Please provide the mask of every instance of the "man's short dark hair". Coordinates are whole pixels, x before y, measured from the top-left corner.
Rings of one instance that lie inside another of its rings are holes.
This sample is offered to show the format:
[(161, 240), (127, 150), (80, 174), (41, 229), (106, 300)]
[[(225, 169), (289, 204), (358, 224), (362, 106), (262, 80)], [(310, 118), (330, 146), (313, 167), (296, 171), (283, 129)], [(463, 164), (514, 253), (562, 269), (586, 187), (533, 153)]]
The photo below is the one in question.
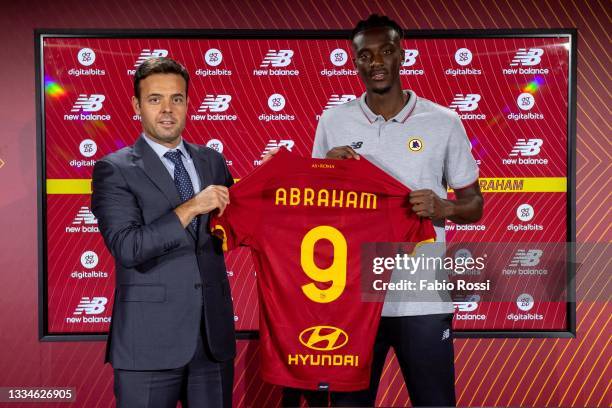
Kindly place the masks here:
[(377, 14), (371, 14), (366, 20), (362, 20), (357, 23), (351, 34), (350, 40), (353, 41), (358, 34), (367, 30), (379, 28), (389, 28), (397, 32), (399, 39), (403, 39), (403, 31), (398, 23), (386, 16), (382, 16)]
[(186, 94), (188, 89), (189, 79), (189, 75), (185, 67), (173, 59), (164, 57), (154, 57), (146, 60), (138, 67), (134, 75), (134, 94), (139, 101), (140, 99), (140, 88), (139, 86), (141, 81), (151, 75), (156, 74), (176, 74), (182, 76), (186, 84)]

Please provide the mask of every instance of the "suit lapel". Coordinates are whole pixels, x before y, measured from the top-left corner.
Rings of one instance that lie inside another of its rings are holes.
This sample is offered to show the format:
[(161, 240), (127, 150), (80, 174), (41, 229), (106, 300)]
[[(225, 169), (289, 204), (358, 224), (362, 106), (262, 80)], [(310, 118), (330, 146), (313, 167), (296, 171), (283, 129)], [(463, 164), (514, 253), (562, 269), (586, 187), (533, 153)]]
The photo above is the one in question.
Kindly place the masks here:
[[(134, 164), (141, 169), (163, 194), (168, 200), (172, 208), (175, 208), (182, 204), (182, 203), (175, 184), (167, 169), (153, 150), (141, 136), (135, 143), (133, 152), (134, 158)], [(187, 228), (194, 239), (196, 238), (195, 232), (191, 224)]]
[[(200, 152), (200, 148), (196, 145), (186, 142), (183, 138), (183, 142), (190, 155), (192, 159), (197, 173), (199, 178), (200, 185), (200, 189), (203, 190), (211, 184), (211, 178), (212, 174), (210, 170), (210, 163), (204, 157)], [(205, 223), (207, 217), (200, 216), (199, 229), (196, 236), (199, 236), (206, 227)]]

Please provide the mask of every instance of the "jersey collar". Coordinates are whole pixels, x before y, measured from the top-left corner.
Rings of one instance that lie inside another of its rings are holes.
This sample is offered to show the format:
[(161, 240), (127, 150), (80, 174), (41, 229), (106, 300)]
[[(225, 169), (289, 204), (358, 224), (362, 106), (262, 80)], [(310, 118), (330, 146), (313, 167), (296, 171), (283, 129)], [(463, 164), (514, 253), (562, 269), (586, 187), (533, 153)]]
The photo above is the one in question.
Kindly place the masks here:
[[(417, 96), (414, 91), (410, 90), (404, 90), (404, 93), (408, 95), (409, 97), (408, 101), (404, 107), (389, 121), (396, 121), (394, 122), (404, 123), (413, 112), (417, 102)], [(360, 97), (358, 101), (359, 106), (362, 112), (371, 125), (378, 120), (385, 120), (381, 115), (377, 115), (367, 106), (366, 101), (366, 91)]]

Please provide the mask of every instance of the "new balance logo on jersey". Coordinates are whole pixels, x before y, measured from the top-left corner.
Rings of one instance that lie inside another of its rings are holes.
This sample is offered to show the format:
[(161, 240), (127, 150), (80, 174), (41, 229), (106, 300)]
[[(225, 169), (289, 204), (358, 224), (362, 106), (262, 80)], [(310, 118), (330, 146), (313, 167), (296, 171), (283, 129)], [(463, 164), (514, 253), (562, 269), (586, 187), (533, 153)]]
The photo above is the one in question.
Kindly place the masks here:
[(478, 107), (478, 103), (481, 99), (481, 96), (478, 94), (465, 94), (467, 95), (460, 94), (456, 94), (452, 102), (449, 106), (449, 108), (456, 111), (464, 112), (475, 111)]
[(530, 250), (519, 249), (510, 263), (509, 266), (512, 267), (522, 266), (526, 267), (537, 266), (544, 251), (538, 249), (534, 249)]
[(92, 94), (88, 96), (87, 94), (80, 94), (72, 108), (70, 112), (96, 112), (102, 109), (105, 96), (100, 94)]
[(324, 106), (324, 110), (326, 110), (335, 106), (340, 105), (341, 105), (352, 100), (356, 99), (356, 95), (345, 94), (339, 95), (341, 94), (332, 94), (325, 107)]
[(543, 139), (518, 139), (516, 144), (510, 153), (510, 156), (535, 156), (539, 154), (541, 149), (540, 149), (543, 144)]
[(139, 56), (134, 65), (134, 69), (135, 68), (139, 67), (142, 63), (148, 59), (156, 57), (160, 58), (167, 57), (168, 55), (168, 50), (164, 49), (143, 49)]
[(76, 315), (83, 315), (81, 314), (90, 315), (95, 315), (103, 313), (105, 310), (105, 306), (108, 302), (108, 299), (105, 297), (95, 297), (91, 298), (87, 297), (82, 297), (80, 302), (76, 308), (73, 314)]
[(91, 225), (98, 224), (98, 220), (96, 219), (94, 215), (88, 207), (84, 206), (79, 209), (77, 214), (72, 223), (74, 225), (81, 225), (86, 224)]
[(533, 66), (537, 65), (541, 62), (541, 58), (544, 53), (544, 50), (540, 48), (532, 48), (528, 49), (522, 48), (517, 51), (509, 66)]
[(294, 51), (292, 50), (280, 50), (276, 51), (271, 49), (266, 54), (260, 66), (261, 68), (274, 67), (285, 67), (291, 64)]
[(450, 329), (447, 329), (442, 332), (442, 336), (441, 340), (443, 341), (449, 339), (450, 337)]
[(232, 99), (231, 95), (206, 95), (203, 101), (198, 110), (198, 112), (223, 112), (227, 110)]
[(270, 140), (264, 149), (261, 155), (262, 158), (272, 150), (283, 146), (287, 148), (287, 150), (292, 151), (291, 148), (292, 149), (295, 143), (293, 140)]

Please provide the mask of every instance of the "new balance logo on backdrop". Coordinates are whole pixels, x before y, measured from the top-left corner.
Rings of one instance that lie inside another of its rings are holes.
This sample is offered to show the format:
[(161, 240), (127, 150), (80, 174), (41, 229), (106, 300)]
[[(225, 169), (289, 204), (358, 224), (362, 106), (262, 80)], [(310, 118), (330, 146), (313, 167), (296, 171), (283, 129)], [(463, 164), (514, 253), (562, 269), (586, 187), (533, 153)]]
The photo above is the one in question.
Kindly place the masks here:
[(157, 57), (161, 58), (162, 57), (167, 57), (168, 55), (168, 50), (164, 49), (143, 49), (141, 53), (136, 61), (134, 65), (134, 68), (138, 68), (143, 62), (150, 58)]
[(293, 147), (295, 143), (293, 140), (277, 140), (269, 140), (261, 155), (262, 158), (273, 149), (278, 148), (283, 146), (286, 147), (290, 152)]
[(537, 266), (544, 251), (537, 249), (533, 249), (529, 250), (519, 249), (512, 260), (509, 265), (511, 267), (523, 266), (524, 267)]
[(424, 69), (406, 69), (406, 67), (411, 67), (417, 63), (417, 59), (419, 55), (419, 51), (416, 49), (405, 49), (404, 52), (405, 55), (404, 60), (402, 63), (402, 67), (400, 70), (400, 75), (424, 75)]
[[(474, 111), (478, 108), (481, 97), (479, 94), (455, 94), (454, 98), (449, 107), (452, 110), (459, 112), (470, 112)], [(475, 120), (473, 119), (481, 120), (486, 119), (486, 115), (482, 113), (459, 113), (459, 117), (464, 120)]]
[(453, 304), (455, 308), (458, 312), (470, 312), (476, 310), (478, 306), (477, 302), (470, 301), (470, 302), (466, 301), (463, 301), (459, 302), (453, 302)]
[(92, 94), (88, 96), (87, 94), (80, 94), (72, 108), (70, 112), (80, 112), (78, 111), (87, 112), (96, 112), (102, 109), (105, 96), (100, 94)]
[(271, 49), (266, 54), (260, 66), (261, 68), (276, 67), (285, 67), (291, 64), (294, 51), (292, 50), (280, 50), (276, 51)]
[(514, 75), (518, 74), (523, 75), (545, 75), (549, 73), (549, 69), (536, 67), (541, 63), (544, 50), (540, 48), (521, 48), (517, 50), (509, 65), (511, 67), (502, 69), (503, 75)]
[(541, 149), (540, 149), (543, 144), (543, 139), (518, 139), (517, 143), (511, 151), (510, 156), (534, 156), (539, 154)]
[(356, 95), (344, 94), (332, 94), (325, 107), (324, 106), (324, 110), (326, 110), (332, 107), (339, 105), (341, 105), (352, 100), (356, 99)]
[(98, 220), (96, 219), (94, 215), (88, 207), (84, 206), (79, 209), (77, 214), (72, 223), (74, 225), (81, 225), (85, 224), (89, 225), (98, 224)]
[(95, 297), (91, 298), (87, 297), (82, 297), (80, 302), (76, 308), (73, 314), (76, 315), (83, 315), (81, 314), (90, 315), (95, 315), (103, 313), (105, 310), (105, 306), (108, 302), (108, 299), (105, 297)]
[(204, 99), (197, 112), (223, 112), (227, 110), (232, 99), (231, 95), (212, 95), (208, 94)]
[(478, 103), (481, 99), (481, 96), (478, 94), (465, 94), (467, 95), (460, 94), (456, 94), (452, 102), (449, 106), (450, 109), (457, 111), (464, 112), (473, 111), (478, 108)]
[(539, 48), (532, 48), (528, 49), (522, 48), (517, 51), (509, 66), (533, 66), (537, 65), (541, 62), (541, 58), (544, 53), (544, 50)]

